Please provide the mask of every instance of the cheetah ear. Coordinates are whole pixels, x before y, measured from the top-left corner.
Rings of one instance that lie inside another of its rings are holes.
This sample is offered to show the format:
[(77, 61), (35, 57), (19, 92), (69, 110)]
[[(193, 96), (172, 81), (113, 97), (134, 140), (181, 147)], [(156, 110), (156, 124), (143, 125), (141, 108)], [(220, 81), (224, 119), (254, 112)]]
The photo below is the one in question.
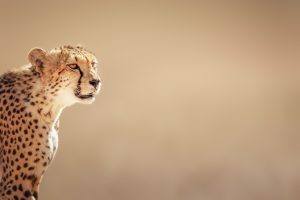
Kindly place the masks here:
[(28, 55), (28, 59), (33, 66), (37, 68), (35, 69), (39, 72), (42, 72), (43, 68), (44, 68), (44, 64), (46, 60), (46, 53), (48, 53), (44, 50), (40, 48), (34, 48), (32, 49), (31, 49)]

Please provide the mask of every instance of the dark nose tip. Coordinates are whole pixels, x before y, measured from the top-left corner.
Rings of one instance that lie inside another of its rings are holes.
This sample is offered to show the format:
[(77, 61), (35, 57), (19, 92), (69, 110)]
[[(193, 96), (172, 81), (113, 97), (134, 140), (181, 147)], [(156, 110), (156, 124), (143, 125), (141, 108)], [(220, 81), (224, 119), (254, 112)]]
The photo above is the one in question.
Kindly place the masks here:
[(88, 82), (95, 88), (97, 88), (98, 84), (99, 86), (100, 80), (94, 79)]

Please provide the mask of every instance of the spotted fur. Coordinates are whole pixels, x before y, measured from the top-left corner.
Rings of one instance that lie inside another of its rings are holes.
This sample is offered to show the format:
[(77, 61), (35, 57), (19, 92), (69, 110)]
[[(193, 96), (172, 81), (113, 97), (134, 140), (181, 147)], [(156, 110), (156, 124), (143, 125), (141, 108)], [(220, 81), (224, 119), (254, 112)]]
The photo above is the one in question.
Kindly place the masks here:
[(0, 167), (1, 171), (0, 192), (0, 200), (38, 200), (39, 186), (44, 173), (54, 157), (58, 145), (57, 140), (58, 122), (61, 111), (66, 107), (78, 102), (85, 103), (91, 103), (98, 92), (100, 88), (100, 79), (97, 72), (97, 61), (94, 55), (81, 47), (64, 46), (54, 49), (49, 52), (36, 48), (31, 50), (28, 57), (31, 64), (14, 71), (3, 74), (0, 78)]

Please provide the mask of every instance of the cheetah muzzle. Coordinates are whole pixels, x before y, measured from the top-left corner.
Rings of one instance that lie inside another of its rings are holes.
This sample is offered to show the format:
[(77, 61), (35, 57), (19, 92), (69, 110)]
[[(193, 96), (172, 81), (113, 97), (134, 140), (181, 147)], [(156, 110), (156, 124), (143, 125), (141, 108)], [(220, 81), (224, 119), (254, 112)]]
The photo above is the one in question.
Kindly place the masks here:
[(94, 54), (83, 48), (78, 46), (61, 46), (48, 52), (39, 48), (34, 48), (29, 52), (28, 57), (30, 64), (13, 71), (8, 72), (0, 76), (0, 172), (1, 177), (0, 186), (0, 200), (38, 200), (39, 188), (43, 175), (53, 159), (58, 146), (58, 131), (59, 117), (63, 109), (76, 103), (90, 103), (94, 101), (95, 97), (99, 92), (101, 84), (97, 69), (97, 60)]

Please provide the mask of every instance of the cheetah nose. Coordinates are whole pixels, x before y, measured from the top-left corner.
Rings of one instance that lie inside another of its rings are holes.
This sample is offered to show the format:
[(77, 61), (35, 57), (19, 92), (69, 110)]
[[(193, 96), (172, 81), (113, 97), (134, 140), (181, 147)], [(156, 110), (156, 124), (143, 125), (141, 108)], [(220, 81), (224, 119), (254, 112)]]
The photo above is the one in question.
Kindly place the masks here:
[(99, 86), (100, 80), (96, 79), (94, 79), (88, 82), (95, 88), (97, 88), (98, 84)]

